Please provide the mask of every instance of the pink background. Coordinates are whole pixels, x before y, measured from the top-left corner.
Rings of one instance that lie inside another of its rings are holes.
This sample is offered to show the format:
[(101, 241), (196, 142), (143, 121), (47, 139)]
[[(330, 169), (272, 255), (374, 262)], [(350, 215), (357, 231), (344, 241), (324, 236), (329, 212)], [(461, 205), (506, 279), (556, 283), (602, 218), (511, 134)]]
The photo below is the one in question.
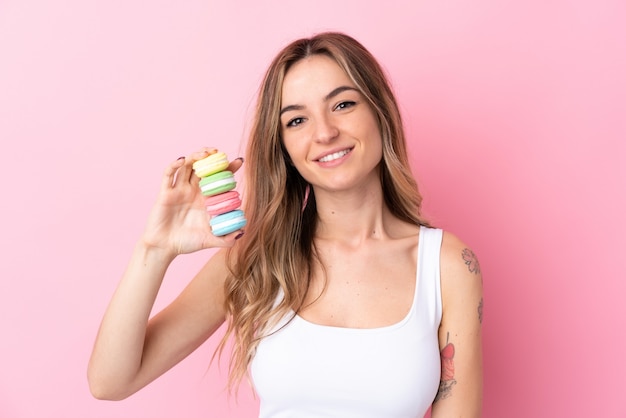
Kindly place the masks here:
[[(205, 144), (220, 147), (233, 158), (241, 154), (258, 83), (271, 57), (289, 40), (327, 29), (343, 30), (357, 37), (381, 60), (392, 78), (407, 124), (414, 170), (423, 188), (427, 213), (435, 223), (460, 235), (480, 256), (485, 282), (484, 354), (485, 358), (484, 417), (625, 417), (626, 273), (625, 260), (626, 166), (626, 13), (623, 1), (366, 1), (361, 0), (301, 2), (283, 1), (47, 1), (0, 1), (0, 136), (2, 143), (2, 189), (0, 288), (0, 417), (254, 417), (258, 406), (244, 387), (238, 404), (223, 393), (225, 370), (207, 366), (216, 341), (210, 341), (166, 376), (128, 400), (114, 404), (91, 399), (84, 372), (98, 323), (155, 196), (163, 167), (172, 160)], [(170, 301), (209, 254), (205, 252), (176, 260), (158, 301), (158, 308)]]

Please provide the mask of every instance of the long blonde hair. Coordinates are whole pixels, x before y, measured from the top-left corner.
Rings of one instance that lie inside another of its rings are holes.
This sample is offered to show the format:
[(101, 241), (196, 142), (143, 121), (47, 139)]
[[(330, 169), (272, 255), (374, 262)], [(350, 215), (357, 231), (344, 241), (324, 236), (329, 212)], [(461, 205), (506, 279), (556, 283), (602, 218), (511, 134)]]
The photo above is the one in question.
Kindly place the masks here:
[[(228, 328), (218, 350), (221, 354), (229, 338), (235, 339), (230, 360), (229, 387), (234, 387), (246, 374), (259, 342), (292, 309), (295, 313), (301, 307), (309, 286), (312, 268), (316, 255), (313, 241), (317, 223), (316, 205), (314, 192), (292, 164), (282, 142), (279, 118), (283, 82), (286, 74), (294, 63), (311, 55), (322, 54), (331, 58), (343, 69), (370, 104), (377, 118), (383, 144), (383, 154), (380, 173), (385, 202), (392, 214), (402, 220), (417, 225), (428, 225), (420, 215), (421, 199), (417, 185), (410, 171), (402, 121), (395, 98), (383, 70), (371, 54), (356, 40), (342, 33), (329, 32), (319, 34), (311, 38), (294, 41), (282, 50), (271, 63), (260, 88), (255, 117), (246, 154), (244, 210), (248, 219), (245, 234), (234, 249), (229, 252), (231, 275), (226, 282), (226, 308)], [(284, 295), (276, 305), (280, 290)]]

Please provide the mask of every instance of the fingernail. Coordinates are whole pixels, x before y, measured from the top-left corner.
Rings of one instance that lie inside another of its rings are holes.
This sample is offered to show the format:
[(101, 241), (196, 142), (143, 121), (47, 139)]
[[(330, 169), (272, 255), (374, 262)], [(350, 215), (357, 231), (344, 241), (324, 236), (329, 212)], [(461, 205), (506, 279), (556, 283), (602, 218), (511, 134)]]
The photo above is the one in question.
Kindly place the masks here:
[(235, 240), (237, 240), (241, 238), (244, 234), (243, 230), (242, 232), (240, 232), (236, 237), (235, 235)]
[(239, 157), (235, 159), (238, 160), (239, 160), (243, 163), (244, 162), (244, 158), (243, 157)]
[(177, 159), (178, 160), (185, 159), (185, 156), (182, 156)]

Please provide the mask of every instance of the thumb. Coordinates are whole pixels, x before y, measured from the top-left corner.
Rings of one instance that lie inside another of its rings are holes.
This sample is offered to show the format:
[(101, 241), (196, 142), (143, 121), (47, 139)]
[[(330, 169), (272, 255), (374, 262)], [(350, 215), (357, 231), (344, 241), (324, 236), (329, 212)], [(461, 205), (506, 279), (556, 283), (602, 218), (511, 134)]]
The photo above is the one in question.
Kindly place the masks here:
[(244, 157), (240, 157), (236, 159), (232, 161), (231, 161), (227, 169), (227, 170), (232, 172), (234, 173), (240, 169), (244, 161)]

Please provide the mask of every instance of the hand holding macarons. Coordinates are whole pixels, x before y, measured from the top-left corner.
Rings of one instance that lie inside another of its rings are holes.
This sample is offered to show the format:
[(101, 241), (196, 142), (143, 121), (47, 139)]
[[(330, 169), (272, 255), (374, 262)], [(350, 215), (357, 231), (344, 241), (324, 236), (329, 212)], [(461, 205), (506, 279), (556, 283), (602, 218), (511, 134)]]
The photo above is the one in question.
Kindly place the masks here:
[[(165, 170), (157, 201), (151, 210), (142, 240), (146, 246), (160, 249), (168, 253), (172, 258), (179, 254), (189, 253), (202, 249), (216, 247), (229, 247), (233, 245), (238, 234), (233, 234), (222, 236), (217, 236), (212, 233), (207, 214), (206, 199), (199, 186), (198, 177), (194, 172), (193, 164), (217, 153), (215, 148), (204, 148), (196, 152), (172, 162)], [(222, 171), (236, 172), (243, 163), (243, 159), (236, 159), (231, 162), (221, 162)]]

